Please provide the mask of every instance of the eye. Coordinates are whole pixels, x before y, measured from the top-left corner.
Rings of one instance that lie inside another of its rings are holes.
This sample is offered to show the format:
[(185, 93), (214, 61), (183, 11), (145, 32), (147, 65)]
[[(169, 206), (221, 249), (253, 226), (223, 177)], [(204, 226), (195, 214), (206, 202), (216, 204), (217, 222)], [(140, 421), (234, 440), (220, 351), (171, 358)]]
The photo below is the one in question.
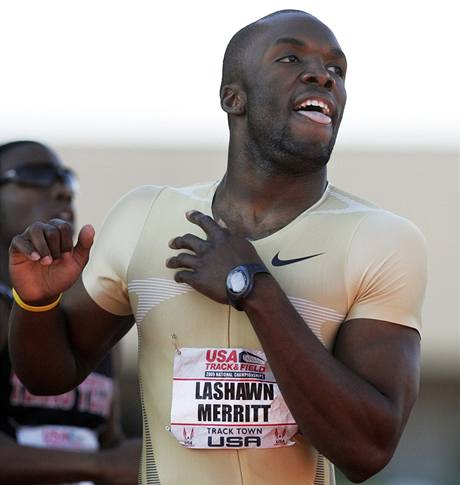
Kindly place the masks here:
[(344, 72), (342, 68), (338, 66), (328, 66), (327, 69), (328, 70), (343, 78), (344, 76)]
[(278, 59), (278, 62), (285, 63), (295, 63), (299, 62), (299, 58), (295, 55), (289, 55)]

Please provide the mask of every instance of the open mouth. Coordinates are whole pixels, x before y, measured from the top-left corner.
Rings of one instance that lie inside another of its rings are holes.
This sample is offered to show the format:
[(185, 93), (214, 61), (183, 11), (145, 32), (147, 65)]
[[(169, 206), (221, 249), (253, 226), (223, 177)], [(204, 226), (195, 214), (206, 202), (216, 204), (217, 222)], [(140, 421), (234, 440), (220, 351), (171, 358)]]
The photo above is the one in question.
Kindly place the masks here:
[(330, 105), (326, 101), (319, 98), (315, 98), (311, 97), (302, 101), (294, 106), (294, 111), (300, 115), (304, 116), (317, 123), (325, 125), (331, 124), (332, 120), (332, 110)]

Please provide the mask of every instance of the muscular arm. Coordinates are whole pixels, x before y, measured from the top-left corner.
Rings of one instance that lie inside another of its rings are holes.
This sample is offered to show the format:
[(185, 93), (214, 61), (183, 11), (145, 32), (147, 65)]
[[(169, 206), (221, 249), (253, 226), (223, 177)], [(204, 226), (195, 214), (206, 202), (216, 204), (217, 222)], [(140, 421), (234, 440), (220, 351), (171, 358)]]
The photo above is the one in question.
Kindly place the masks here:
[(287, 403), (303, 434), (307, 436), (319, 451), (339, 467), (351, 480), (360, 481), (368, 478), (384, 467), (393, 454), (418, 392), (419, 368), (419, 335), (415, 330), (392, 323), (363, 319), (347, 321), (342, 327), (336, 339), (334, 356), (328, 352), (297, 313), (271, 276), (258, 275), (257, 286), (245, 305), (245, 310), (260, 340)]
[(118, 317), (105, 311), (92, 301), (79, 278), (75, 285), (67, 291), (60, 305), (51, 311), (40, 313), (28, 312), (15, 305), (11, 313), (9, 342), (12, 364), (18, 376), (30, 391), (35, 394), (61, 394), (79, 385), (96, 366), (113, 345), (129, 330), (133, 323), (133, 318)]
[(10, 316), (9, 344), (12, 364), (19, 377), (33, 394), (59, 394), (74, 388), (91, 372), (106, 353), (128, 330), (133, 323), (133, 319), (114, 315), (100, 308), (88, 295), (81, 281), (81, 274), (88, 260), (95, 232), (91, 226), (84, 226), (79, 234), (77, 243), (73, 248), (72, 233), (69, 223), (59, 220), (53, 220), (48, 223), (34, 223), (21, 235), (15, 237), (11, 243), (9, 269), (13, 286), (24, 301), (33, 306), (45, 305), (55, 300), (61, 292), (65, 292), (62, 302), (54, 309), (43, 312), (33, 312), (24, 310), (15, 303)]
[[(332, 461), (353, 481), (363, 481), (379, 471), (391, 458), (418, 392), (419, 368), (419, 334), (413, 329), (383, 321), (356, 319), (344, 323), (337, 337), (333, 356), (327, 351), (298, 314), (274, 278), (266, 274), (257, 274), (254, 290), (245, 302), (244, 309), (256, 332), (287, 403), (301, 430), (318, 450)], [(174, 249), (190, 249), (194, 254), (181, 253), (166, 262), (169, 268), (186, 268), (176, 272), (175, 281), (188, 283), (198, 291), (221, 303), (227, 303), (224, 281), (229, 270), (243, 263), (262, 263), (253, 246), (246, 240), (233, 236), (210, 218), (198, 212), (187, 213), (188, 219), (202, 228), (207, 233), (207, 241), (190, 235), (175, 238), (169, 245)]]

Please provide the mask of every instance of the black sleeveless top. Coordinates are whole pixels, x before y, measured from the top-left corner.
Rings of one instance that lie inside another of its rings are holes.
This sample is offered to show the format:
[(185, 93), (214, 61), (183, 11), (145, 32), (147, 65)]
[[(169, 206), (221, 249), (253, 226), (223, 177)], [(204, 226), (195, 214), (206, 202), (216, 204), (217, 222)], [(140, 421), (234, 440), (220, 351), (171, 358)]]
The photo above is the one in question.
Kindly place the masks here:
[[(97, 433), (107, 420), (111, 410), (113, 395), (113, 364), (111, 354), (107, 355), (95, 370), (75, 389), (59, 396), (35, 396), (28, 391), (12, 371), (7, 344), (0, 351), (0, 430), (16, 440), (16, 429), (23, 426), (60, 425), (79, 427), (91, 429)], [(2, 291), (1, 299), (9, 298)]]

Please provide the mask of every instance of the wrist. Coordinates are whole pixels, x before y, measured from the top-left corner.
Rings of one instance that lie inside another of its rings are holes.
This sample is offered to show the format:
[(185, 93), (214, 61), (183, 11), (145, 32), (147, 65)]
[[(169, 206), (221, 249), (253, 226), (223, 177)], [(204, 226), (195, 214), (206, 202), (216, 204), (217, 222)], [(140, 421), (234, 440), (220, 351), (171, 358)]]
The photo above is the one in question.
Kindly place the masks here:
[(279, 285), (273, 276), (269, 273), (260, 273), (254, 276), (254, 286), (252, 291), (245, 299), (242, 305), (242, 310), (249, 314), (260, 311), (267, 307), (267, 301), (273, 298), (276, 298), (276, 293), (279, 289)]
[(24, 301), (14, 288), (12, 290), (13, 298), (17, 305), (23, 309), (27, 311), (34, 312), (43, 312), (48, 311), (58, 306), (62, 297), (62, 293), (54, 297), (35, 301)]
[(226, 278), (226, 289), (228, 302), (235, 308), (240, 311), (243, 311), (244, 302), (253, 290), (255, 276), (259, 274), (269, 274), (268, 270), (262, 262), (257, 263), (248, 263), (237, 266), (230, 270)]

